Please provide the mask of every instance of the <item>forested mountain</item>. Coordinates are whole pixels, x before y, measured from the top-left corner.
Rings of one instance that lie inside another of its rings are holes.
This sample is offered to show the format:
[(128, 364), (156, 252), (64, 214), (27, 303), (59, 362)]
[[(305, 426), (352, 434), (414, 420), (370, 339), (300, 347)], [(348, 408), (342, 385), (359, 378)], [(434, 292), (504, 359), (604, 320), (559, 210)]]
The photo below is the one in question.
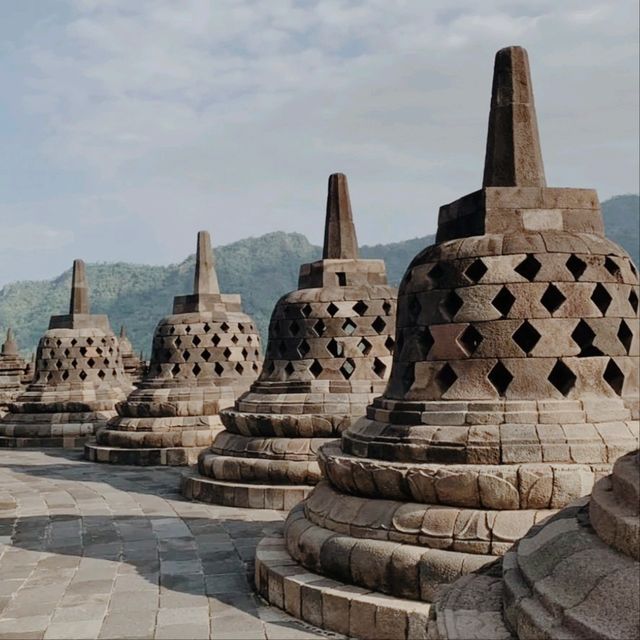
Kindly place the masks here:
[[(192, 291), (194, 256), (190, 256), (180, 264), (155, 266), (120, 263), (87, 264), (87, 269), (91, 290), (91, 305), (93, 313), (107, 313), (115, 331), (124, 323), (135, 348), (148, 354), (154, 326), (162, 316), (171, 313), (172, 297)], [(320, 258), (321, 248), (313, 245), (301, 234), (275, 232), (256, 238), (249, 238), (215, 249), (219, 281), (222, 291), (242, 295), (245, 310), (254, 317), (264, 336), (272, 308), (279, 296), (295, 288), (300, 264)], [(8, 284), (0, 292), (0, 332), (10, 326), (14, 328), (22, 351), (27, 353), (34, 349), (40, 336), (47, 326), (50, 314), (65, 313), (68, 306), (71, 269), (50, 281), (25, 281)], [(620, 244), (639, 262), (640, 227), (639, 198), (636, 194), (615, 197), (603, 203), (603, 212), (608, 236)], [(408, 264), (418, 251), (433, 241), (433, 235), (397, 243), (362, 247), (361, 256), (371, 258), (383, 258), (386, 262), (390, 281), (395, 284), (399, 282)]]

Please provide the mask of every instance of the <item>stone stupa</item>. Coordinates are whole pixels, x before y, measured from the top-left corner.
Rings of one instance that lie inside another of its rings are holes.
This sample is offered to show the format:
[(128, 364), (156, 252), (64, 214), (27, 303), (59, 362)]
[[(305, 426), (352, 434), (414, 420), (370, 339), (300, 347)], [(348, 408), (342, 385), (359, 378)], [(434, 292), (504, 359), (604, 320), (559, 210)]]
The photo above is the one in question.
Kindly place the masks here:
[(119, 337), (120, 350), (123, 363), (123, 368), (134, 386), (138, 387), (146, 372), (146, 367), (143, 359), (135, 354), (131, 343), (128, 338), (125, 326), (121, 325)]
[(52, 316), (47, 330), (38, 343), (33, 380), (26, 389), (9, 407), (9, 411), (0, 421), (0, 447), (79, 447), (115, 414), (115, 404), (125, 398), (131, 386), (124, 372), (117, 339), (111, 330), (107, 316), (89, 314), (89, 291), (85, 274), (85, 266), (83, 260), (75, 260), (73, 266), (70, 309), (68, 315)]
[(8, 328), (5, 341), (0, 350), (0, 416), (4, 415), (8, 409), (8, 404), (17, 398), (22, 389), (22, 378), (24, 375), (26, 363), (19, 353), (17, 344), (12, 329)]
[(367, 404), (384, 390), (390, 369), (393, 344), (396, 290), (388, 285), (384, 261), (359, 259), (346, 175), (334, 174), (329, 177), (323, 256), (321, 260), (301, 266), (297, 290), (284, 295), (275, 305), (269, 328), (269, 338), (263, 371), (248, 393), (237, 400), (234, 408), (223, 410), (221, 416), (226, 429), (198, 460), (198, 472), (185, 474), (182, 491), (187, 497), (238, 507), (289, 509), (306, 495), (321, 477), (316, 457), (319, 446), (334, 440), (365, 413)]
[(283, 538), (264, 539), (257, 548), (256, 581), (259, 592), (272, 603), (312, 623), (351, 636), (367, 638), (424, 638), (429, 607), (438, 587), (496, 560), (535, 524), (590, 491), (595, 481), (609, 473), (615, 458), (637, 447), (638, 427), (623, 399), (638, 392), (638, 281), (636, 269), (625, 251), (605, 238), (597, 193), (587, 189), (547, 188), (545, 181), (526, 50), (511, 46), (496, 54), (483, 188), (441, 208), (436, 243), (420, 252), (409, 265), (399, 289), (395, 356), (387, 391), (367, 408), (367, 416), (342, 434), (341, 445), (325, 445), (318, 455), (324, 478), (308, 498), (288, 514)]
[(242, 311), (240, 295), (234, 294), (220, 294), (209, 233), (201, 230), (198, 235), (193, 294), (174, 298), (173, 313), (159, 321), (154, 334), (151, 359), (147, 374), (126, 400), (117, 406), (118, 414), (97, 436), (96, 442), (88, 443), (84, 449), (87, 459), (99, 462), (144, 465), (183, 465), (196, 463), (199, 453), (209, 446), (222, 427), (219, 414), (221, 409), (232, 405), (237, 397), (246, 391), (259, 374), (261, 365), (260, 339), (253, 320)]
[(523, 539), (498, 562), (477, 573), (462, 577), (451, 586), (445, 588), (432, 609), (428, 635), (431, 640), (537, 640), (541, 638), (552, 640), (632, 640), (640, 638), (640, 453), (636, 451), (617, 459), (611, 475), (597, 482), (590, 497), (578, 501), (529, 531)]

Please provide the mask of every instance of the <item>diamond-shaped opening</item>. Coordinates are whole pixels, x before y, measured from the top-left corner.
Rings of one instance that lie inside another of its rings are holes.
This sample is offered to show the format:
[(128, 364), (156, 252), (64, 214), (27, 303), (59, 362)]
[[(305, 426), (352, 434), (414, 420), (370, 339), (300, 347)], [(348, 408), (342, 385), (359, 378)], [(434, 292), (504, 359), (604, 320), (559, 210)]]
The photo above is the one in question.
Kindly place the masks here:
[(339, 357), (343, 355), (344, 348), (342, 344), (333, 338), (328, 342), (326, 348), (333, 357)]
[(201, 339), (196, 335), (195, 335), (192, 340), (193, 344), (197, 347), (201, 343)]
[(308, 318), (312, 311), (312, 309), (311, 305), (307, 303), (302, 307), (301, 311), (302, 315), (306, 318)]
[(300, 356), (304, 358), (309, 352), (310, 351), (310, 347), (309, 343), (305, 340), (302, 340), (299, 344), (297, 348), (297, 350)]
[(285, 342), (281, 340), (278, 344), (278, 351), (279, 355), (283, 358), (285, 355), (287, 351), (287, 347)]
[(101, 342), (104, 346), (105, 345), (107, 344), (107, 340), (104, 338), (102, 338)]
[(200, 374), (201, 370), (201, 368), (198, 363), (195, 363), (192, 368), (192, 371), (195, 376), (197, 376)]
[(234, 334), (233, 336), (232, 334), (231, 340), (233, 344), (237, 344), (239, 340), (238, 336)]
[(567, 396), (573, 388), (577, 379), (576, 375), (569, 369), (570, 368), (559, 359), (554, 366), (548, 377), (549, 382), (563, 395)]
[(372, 348), (372, 346), (370, 342), (364, 338), (363, 338), (358, 342), (357, 347), (358, 351), (359, 350), (361, 354), (365, 356), (369, 354)]
[(191, 355), (189, 351), (187, 350), (186, 349), (183, 353), (183, 357), (185, 361), (185, 362), (189, 360)]
[(439, 371), (436, 375), (435, 378), (436, 383), (441, 393), (443, 394), (454, 384), (458, 377), (452, 367), (447, 362)]
[(74, 369), (76, 368), (78, 363), (77, 359), (73, 359), (71, 363), (71, 364)]
[(605, 257), (604, 266), (605, 268), (612, 276), (617, 277), (619, 276), (621, 271), (619, 265), (609, 256)]
[(463, 305), (463, 301), (457, 293), (452, 289), (440, 303), (440, 309), (449, 320), (453, 320), (457, 313)]
[(624, 375), (623, 373), (613, 359), (610, 359), (603, 374), (604, 379), (617, 395), (621, 396), (624, 384)]
[(75, 346), (77, 345), (77, 341), (74, 337), (71, 341), (71, 346)]
[(517, 345), (528, 355), (533, 350), (540, 339), (541, 335), (538, 331), (529, 321), (525, 320), (512, 335), (512, 338)]
[(625, 320), (621, 320), (617, 334), (619, 340), (625, 349), (626, 353), (629, 354), (633, 338), (633, 334), (631, 330)]
[(191, 328), (188, 324), (185, 329), (186, 334), (190, 334), (191, 332)]
[(104, 365), (108, 367), (110, 364), (110, 360), (107, 358), (105, 358), (103, 362), (104, 362)]
[(321, 365), (318, 360), (314, 360), (312, 364), (310, 365), (309, 370), (312, 375), (317, 379), (322, 372), (323, 368)]
[(491, 304), (500, 312), (503, 317), (507, 316), (515, 301), (515, 297), (506, 286), (503, 286), (496, 296), (492, 300)]
[(64, 353), (65, 357), (69, 357), (70, 353), (70, 350), (69, 349), (65, 349)]
[(382, 306), (383, 310), (386, 315), (389, 315), (392, 309), (392, 304), (388, 301), (385, 300), (385, 301)]
[(227, 359), (232, 355), (232, 351), (227, 346), (223, 352), (223, 356)]
[(464, 349), (468, 355), (473, 354), (484, 339), (481, 333), (472, 325), (468, 325), (460, 335), (458, 338), (459, 343)]
[(313, 328), (312, 326), (314, 333), (315, 331), (316, 335), (320, 337), (323, 336), (326, 330), (326, 326), (322, 319), (318, 319), (316, 323), (314, 323)]
[[(86, 347), (81, 347), (80, 349), (80, 353), (83, 357), (86, 356), (87, 352), (88, 351)], [(53, 355), (53, 352), (50, 354)]]
[(465, 276), (473, 283), (478, 283), (486, 273), (488, 269), (484, 262), (479, 258), (478, 258), (468, 266), (464, 272)]
[(204, 362), (208, 362), (211, 357), (211, 353), (206, 349), (202, 351), (201, 357), (206, 361)]
[(612, 300), (612, 297), (604, 286), (600, 283), (598, 283), (595, 288), (591, 296), (591, 299), (598, 308), (603, 315), (604, 316), (610, 305)]
[(106, 373), (102, 369), (98, 371), (98, 374), (97, 374), (100, 379), (104, 379), (106, 375)]
[[(79, 376), (82, 381), (87, 380), (85, 379), (89, 376), (88, 375), (85, 371), (80, 371)], [(50, 379), (50, 377), (47, 378)]]
[(386, 327), (386, 323), (382, 317), (378, 316), (377, 316), (375, 320), (372, 322), (372, 327), (379, 335)]
[(203, 329), (205, 333), (209, 333), (211, 329), (211, 326), (207, 323), (205, 323)]
[(258, 366), (256, 362), (255, 361), (252, 363), (252, 367), (251, 367), (253, 371), (258, 372), (259, 367)]
[(355, 370), (355, 362), (351, 358), (347, 358), (344, 362), (340, 368), (340, 372), (341, 372), (344, 378), (348, 380), (353, 374)]
[(237, 362), (234, 368), (236, 372), (241, 375), (244, 373), (244, 366), (241, 364), (243, 363)]
[(390, 336), (389, 335), (385, 341), (385, 346), (390, 353), (394, 353), (393, 352), (395, 345), (395, 340)]
[(250, 344), (253, 342), (253, 339), (251, 335), (250, 334), (247, 338), (247, 343)]
[(410, 316), (413, 322), (415, 322), (419, 316), (422, 309), (422, 307), (416, 295), (411, 294), (409, 297), (408, 304), (408, 308)]
[(403, 364), (402, 379), (405, 391), (409, 391), (413, 385), (415, 381), (415, 362), (407, 362)]
[(96, 347), (96, 352), (98, 355), (102, 355), (103, 351), (102, 348), (98, 347), (97, 349)]
[(227, 332), (228, 331), (230, 327), (229, 326), (226, 322), (223, 322), (220, 327), (220, 328), (223, 332)]
[(182, 343), (182, 341), (180, 337), (179, 336), (175, 339), (175, 343), (176, 347), (180, 347)]
[(56, 365), (57, 369), (61, 369), (63, 364), (61, 360), (58, 360), (56, 363)]
[(169, 332), (172, 336), (175, 332), (175, 327), (173, 326), (172, 325), (169, 331)]
[(243, 348), (241, 352), (244, 359), (246, 360), (249, 352), (248, 351), (246, 348)]
[(291, 334), (291, 335), (296, 336), (300, 331), (300, 327), (296, 321), (294, 319), (289, 325), (289, 330)]
[(95, 360), (93, 358), (89, 358), (87, 362), (88, 366), (91, 368), (93, 368), (95, 364)]
[(216, 364), (214, 366), (214, 370), (217, 375), (220, 376), (222, 375), (224, 371), (224, 367), (220, 362), (216, 362)]
[[(87, 344), (91, 346), (92, 344), (93, 346), (94, 341), (90, 336), (87, 340)], [(59, 339), (57, 342), (57, 343), (59, 347), (61, 343)]]
[(586, 263), (574, 254), (572, 254), (566, 262), (565, 265), (570, 272), (576, 281), (582, 276), (587, 267)]
[(243, 324), (241, 323), (239, 323), (238, 326), (238, 331), (243, 334), (245, 329)]
[(285, 367), (284, 369), (285, 373), (289, 376), (293, 374), (295, 370), (293, 364), (289, 361)]
[(70, 374), (69, 373), (66, 369), (62, 374), (62, 378), (63, 380), (67, 380), (68, 379)]
[(498, 392), (500, 396), (504, 396), (509, 386), (513, 379), (513, 375), (499, 360), (490, 371), (487, 377), (490, 382)]
[(363, 301), (358, 301), (357, 303), (353, 305), (353, 309), (357, 314), (361, 316), (365, 314), (369, 308), (367, 304)]
[(431, 269), (426, 276), (436, 285), (440, 279), (444, 276), (445, 272), (443, 268), (440, 263), (436, 263)]
[(212, 343), (215, 347), (216, 346), (220, 343), (221, 339), (219, 335), (218, 334), (214, 334), (212, 338)]
[(639, 304), (638, 297), (634, 289), (633, 291), (633, 288), (630, 292), (628, 299), (631, 306), (635, 314), (636, 312), (637, 314)]
[(175, 376), (179, 374), (180, 372), (180, 365), (178, 364), (174, 364), (171, 371), (172, 375)]
[(334, 317), (335, 315), (339, 310), (339, 309), (334, 303), (330, 303), (327, 307), (327, 311), (331, 317)]
[(577, 357), (589, 357), (600, 356), (602, 355), (602, 351), (593, 345), (593, 340), (595, 339), (596, 335), (590, 325), (584, 320), (580, 320), (573, 331), (571, 335), (572, 340), (580, 347), (580, 352)]
[(541, 268), (541, 263), (531, 254), (527, 254), (526, 258), (521, 261), (515, 268), (515, 271), (530, 282), (534, 280)]
[(540, 301), (545, 308), (552, 314), (559, 309), (566, 300), (566, 296), (553, 284), (549, 284)]
[(386, 372), (387, 366), (383, 361), (376, 357), (373, 363), (373, 370), (376, 375), (380, 378), (384, 378)]
[(357, 326), (355, 322), (349, 318), (345, 320), (345, 321), (342, 325), (342, 330), (348, 335), (353, 335), (357, 328)]

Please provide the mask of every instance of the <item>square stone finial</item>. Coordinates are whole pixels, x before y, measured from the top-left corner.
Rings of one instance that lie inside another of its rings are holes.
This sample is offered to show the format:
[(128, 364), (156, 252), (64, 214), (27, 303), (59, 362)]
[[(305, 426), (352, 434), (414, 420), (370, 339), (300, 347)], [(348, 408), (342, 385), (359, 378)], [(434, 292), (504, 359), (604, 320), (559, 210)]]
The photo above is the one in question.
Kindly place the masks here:
[(12, 328), (7, 329), (6, 339), (2, 346), (1, 353), (4, 356), (14, 356), (18, 354), (17, 342), (16, 342)]
[(82, 314), (89, 314), (89, 291), (86, 277), (85, 262), (79, 259), (75, 259), (73, 265), (72, 281), (69, 315)]
[(358, 248), (355, 228), (353, 223), (350, 199), (346, 174), (336, 173), (329, 176), (326, 214), (325, 231), (323, 253), (323, 259), (358, 259)]
[(198, 231), (194, 284), (194, 294), (220, 294), (218, 281), (214, 266), (214, 260), (209, 231)]
[(518, 46), (511, 46), (499, 50), (495, 57), (492, 92), (484, 171), (483, 187), (545, 187), (546, 183), (537, 123), (527, 50)]

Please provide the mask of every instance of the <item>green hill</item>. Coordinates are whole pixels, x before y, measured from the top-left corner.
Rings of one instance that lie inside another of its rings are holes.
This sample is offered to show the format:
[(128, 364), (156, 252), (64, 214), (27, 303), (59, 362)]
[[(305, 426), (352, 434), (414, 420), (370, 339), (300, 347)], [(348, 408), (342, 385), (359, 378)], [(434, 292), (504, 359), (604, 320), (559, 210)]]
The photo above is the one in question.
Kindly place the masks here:
[[(159, 319), (170, 312), (173, 296), (190, 292), (192, 286), (194, 255), (179, 264), (158, 266), (117, 263), (88, 264), (87, 269), (91, 290), (92, 312), (109, 314), (114, 331), (124, 322), (135, 349), (149, 352), (153, 329)], [(254, 317), (261, 331), (265, 335), (273, 305), (282, 294), (295, 288), (300, 264), (320, 257), (322, 249), (309, 243), (303, 235), (275, 232), (256, 238), (249, 238), (215, 249), (220, 288), (225, 292), (242, 294), (245, 311)], [(47, 326), (50, 314), (65, 313), (68, 305), (71, 269), (51, 281), (27, 281), (11, 283), (0, 290), (0, 332), (12, 325), (24, 353), (34, 349), (40, 336)], [(639, 263), (639, 197), (635, 195), (616, 196), (602, 205), (608, 235), (631, 254), (635, 262)], [(397, 243), (361, 247), (362, 257), (385, 259), (391, 283), (398, 284), (410, 261), (420, 250), (433, 241), (433, 235)]]

